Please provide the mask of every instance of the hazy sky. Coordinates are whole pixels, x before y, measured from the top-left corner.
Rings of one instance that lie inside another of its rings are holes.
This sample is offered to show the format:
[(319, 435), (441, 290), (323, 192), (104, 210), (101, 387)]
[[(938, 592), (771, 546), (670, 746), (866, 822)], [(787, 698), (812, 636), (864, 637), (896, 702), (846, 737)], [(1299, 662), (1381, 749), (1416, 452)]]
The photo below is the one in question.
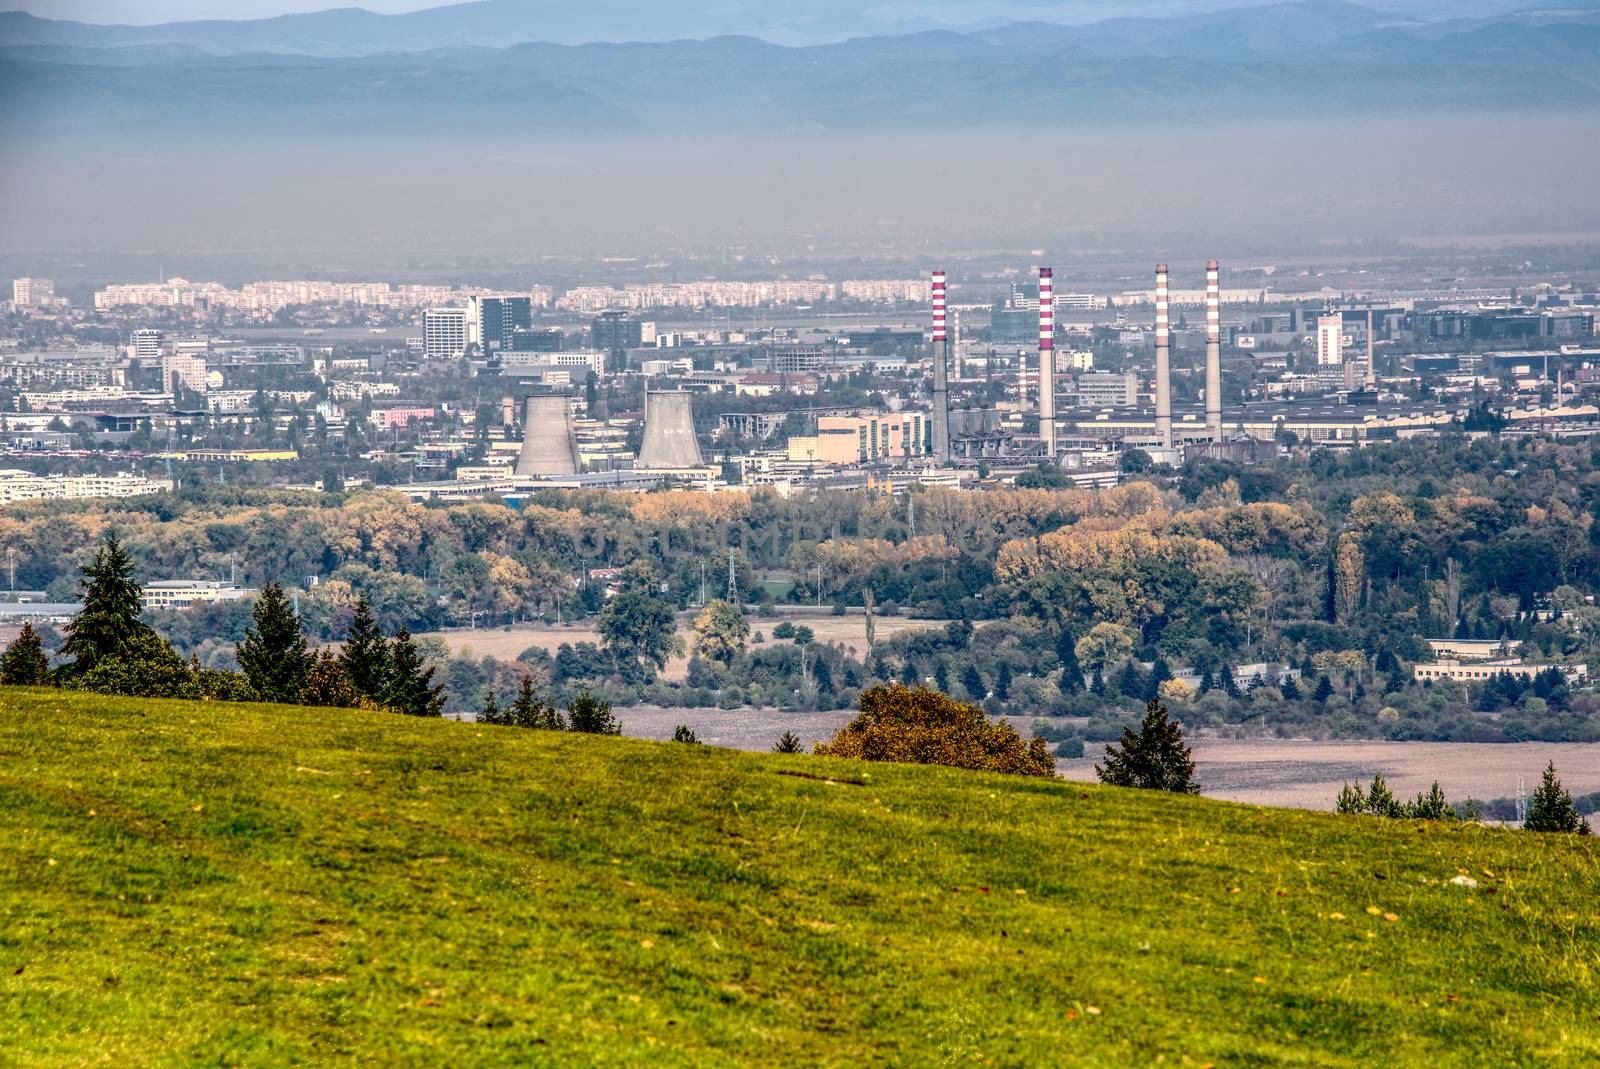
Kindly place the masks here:
[(393, 13), (443, 6), (451, 0), (291, 0), (0, 0), (0, 8), (25, 10), (39, 16), (108, 24), (149, 24), (192, 19), (244, 19), (351, 6), (378, 12)]

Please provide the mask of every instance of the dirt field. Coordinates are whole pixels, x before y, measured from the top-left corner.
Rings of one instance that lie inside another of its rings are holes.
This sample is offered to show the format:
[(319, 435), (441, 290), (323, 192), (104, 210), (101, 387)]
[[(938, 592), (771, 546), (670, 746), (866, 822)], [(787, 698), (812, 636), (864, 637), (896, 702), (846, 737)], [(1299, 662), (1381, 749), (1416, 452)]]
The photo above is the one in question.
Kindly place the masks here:
[[(468, 651), (476, 657), (491, 656), (499, 660), (511, 661), (528, 649), (539, 646), (553, 655), (562, 643), (600, 642), (591, 622), (564, 626), (523, 625), (512, 628), (438, 631), (416, 636), (442, 639), (455, 655)], [(752, 633), (761, 632), (769, 643), (778, 642), (771, 637), (772, 628), (786, 618), (812, 629), (817, 641), (824, 643), (840, 643), (858, 656), (865, 651), (865, 617), (857, 616), (751, 617)], [(880, 616), (875, 627), (880, 641), (909, 630), (943, 627), (947, 621)], [(680, 681), (686, 677), (687, 657), (678, 657), (670, 661), (663, 675), (668, 681)], [(678, 634), (687, 650), (691, 635), (692, 616), (680, 617)]]
[[(1565, 787), (1576, 796), (1600, 790), (1600, 744), (1564, 743), (1481, 744), (1471, 743), (1401, 743), (1381, 741), (1318, 742), (1287, 740), (1198, 740), (1192, 746), (1204, 795), (1247, 803), (1314, 809), (1332, 809), (1342, 783), (1382, 774), (1396, 794), (1408, 798), (1425, 791), (1436, 778), (1448, 799), (1514, 797), (1520, 775), (1530, 795), (1535, 788), (1547, 761), (1554, 760)], [(1093, 780), (1094, 751), (1083, 760), (1060, 762), (1061, 772), (1070, 779)]]

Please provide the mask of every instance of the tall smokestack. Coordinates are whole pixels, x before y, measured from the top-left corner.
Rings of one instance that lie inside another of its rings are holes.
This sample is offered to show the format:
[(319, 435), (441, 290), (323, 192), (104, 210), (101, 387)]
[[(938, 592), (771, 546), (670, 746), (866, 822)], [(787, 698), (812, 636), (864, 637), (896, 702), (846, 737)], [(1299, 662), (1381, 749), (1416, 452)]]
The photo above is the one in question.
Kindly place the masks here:
[(1056, 440), (1054, 386), (1055, 363), (1053, 341), (1053, 270), (1042, 266), (1039, 270), (1039, 407), (1040, 429), (1046, 461), (1054, 462), (1056, 455)]
[(1220, 266), (1216, 259), (1207, 262), (1206, 297), (1206, 419), (1208, 435), (1213, 443), (1223, 442), (1220, 349), (1220, 293), (1219, 288)]
[(948, 463), (950, 459), (948, 388), (947, 380), (949, 357), (948, 334), (946, 320), (946, 273), (940, 269), (932, 273), (932, 321), (931, 356), (933, 363), (933, 451), (938, 464)]
[(1173, 446), (1171, 401), (1168, 267), (1164, 263), (1156, 265), (1155, 332), (1155, 359), (1156, 429), (1162, 448), (1170, 450)]
[(1367, 390), (1375, 390), (1376, 384), (1374, 357), (1374, 316), (1370, 307), (1367, 314), (1367, 362), (1364, 385)]

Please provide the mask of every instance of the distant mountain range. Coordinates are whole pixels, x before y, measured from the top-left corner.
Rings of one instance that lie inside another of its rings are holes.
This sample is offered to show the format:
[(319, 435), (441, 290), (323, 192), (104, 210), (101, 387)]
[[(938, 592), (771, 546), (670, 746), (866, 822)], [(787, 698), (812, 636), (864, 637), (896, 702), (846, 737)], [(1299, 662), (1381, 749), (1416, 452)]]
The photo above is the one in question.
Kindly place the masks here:
[[(636, 19), (616, 26), (618, 36), (649, 37), (657, 21), (645, 6), (613, 0), (585, 5), (487, 0), (403, 16), (378, 16), (355, 9), (247, 22), (180, 23), (162, 27), (98, 27), (9, 13), (0, 19), (0, 128), (99, 133), (292, 131), (309, 135), (441, 131), (511, 135), (556, 131), (659, 132), (909, 128), (1163, 119), (1339, 116), (1517, 108), (1600, 108), (1600, 8), (1591, 4), (1432, 22), (1383, 10), (1324, 0), (1074, 25), (1014, 21), (961, 33), (937, 29), (792, 48), (749, 36), (575, 45), (511, 41), (542, 28), (548, 36), (575, 35), (609, 9)], [(725, 21), (757, 9), (752, 0), (705, 7)], [(550, 17), (540, 28), (526, 22), (534, 10)], [(847, 24), (843, 0), (830, 27)]]
[[(218, 55), (264, 52), (337, 57), (459, 48), (501, 48), (529, 42), (568, 44), (706, 39), (718, 36), (753, 36), (770, 42), (793, 45), (827, 43), (854, 37), (896, 35), (941, 30), (971, 32), (1021, 22), (1073, 26), (1102, 21), (1108, 8), (1123, 18), (1170, 18), (1271, 6), (1270, 0), (1035, 0), (787, 0), (478, 0), (396, 15), (377, 14), (354, 7), (262, 19), (192, 21), (140, 26), (97, 25), (36, 17), (19, 12), (0, 13), (0, 46), (114, 49), (161, 47), (187, 48)], [(1498, 16), (1533, 7), (1529, 0), (1370, 0), (1367, 6), (1386, 17), (1427, 21)], [(1569, 9), (1594, 8), (1595, 0), (1560, 0), (1548, 6)]]

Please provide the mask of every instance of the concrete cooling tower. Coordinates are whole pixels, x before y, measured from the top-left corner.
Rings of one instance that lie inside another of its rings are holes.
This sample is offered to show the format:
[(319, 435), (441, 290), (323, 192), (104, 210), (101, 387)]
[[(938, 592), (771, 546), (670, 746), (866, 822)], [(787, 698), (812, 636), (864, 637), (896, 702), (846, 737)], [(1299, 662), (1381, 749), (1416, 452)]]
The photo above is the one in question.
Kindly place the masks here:
[(565, 476), (579, 474), (580, 462), (575, 434), (570, 418), (567, 397), (558, 395), (528, 397), (526, 406), (523, 441), (515, 468), (516, 476)]
[(662, 392), (647, 393), (644, 435), (635, 467), (639, 469), (679, 469), (702, 467), (703, 461), (694, 430), (691, 397), (687, 392)]

